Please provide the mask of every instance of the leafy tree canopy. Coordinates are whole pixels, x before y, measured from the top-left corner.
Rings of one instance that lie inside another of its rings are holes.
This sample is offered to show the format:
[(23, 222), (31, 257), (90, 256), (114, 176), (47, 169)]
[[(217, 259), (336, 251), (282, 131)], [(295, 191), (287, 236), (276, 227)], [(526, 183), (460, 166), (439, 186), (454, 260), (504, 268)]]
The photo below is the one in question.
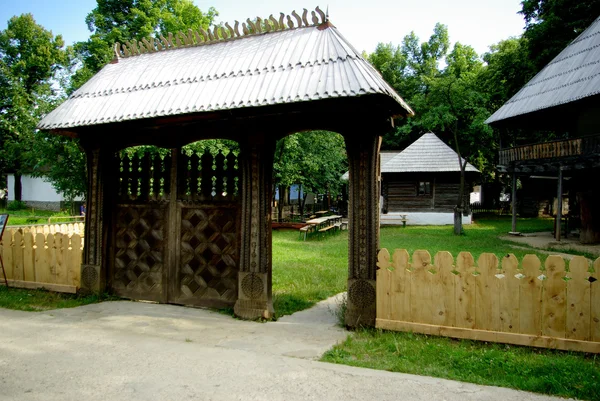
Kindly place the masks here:
[(528, 42), (529, 56), (532, 60), (536, 72), (542, 68), (595, 20), (600, 14), (600, 0), (523, 0), (521, 13), (525, 20), (525, 29), (524, 36)]
[(304, 187), (305, 192), (325, 193), (338, 194), (343, 184), (341, 177), (348, 169), (347, 159), (344, 140), (341, 135), (326, 131), (307, 131), (285, 137), (278, 142), (275, 154), (274, 169), (274, 184), (288, 187), (292, 185), (299, 184)]
[(40, 148), (36, 134), (36, 125), (42, 115), (54, 107), (57, 97), (57, 89), (58, 75), (68, 63), (69, 57), (68, 51), (63, 48), (64, 43), (60, 35), (55, 36), (49, 31), (37, 24), (30, 13), (10, 18), (6, 30), (0, 31), (0, 154), (2, 174), (8, 169), (15, 173), (16, 178), (15, 198), (20, 200), (20, 175), (25, 172), (30, 174), (32, 167), (28, 161), (35, 159)]
[(104, 66), (114, 57), (113, 47), (116, 42), (122, 43), (133, 40), (140, 40), (148, 36), (165, 35), (169, 32), (175, 33), (180, 30), (187, 31), (187, 29), (208, 28), (213, 22), (218, 13), (212, 6), (206, 13), (202, 11), (190, 0), (97, 0), (97, 6), (85, 19), (91, 34), (90, 38), (86, 41), (75, 44), (77, 59), (73, 67), (76, 71), (73, 76), (70, 91), (75, 90), (79, 87)]

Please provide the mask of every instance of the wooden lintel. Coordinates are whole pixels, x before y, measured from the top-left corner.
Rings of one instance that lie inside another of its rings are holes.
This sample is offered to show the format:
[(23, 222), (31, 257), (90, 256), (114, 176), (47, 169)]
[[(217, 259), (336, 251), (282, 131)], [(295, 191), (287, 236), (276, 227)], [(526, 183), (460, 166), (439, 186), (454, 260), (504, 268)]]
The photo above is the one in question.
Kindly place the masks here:
[(547, 348), (592, 353), (600, 353), (600, 343), (594, 342), (544, 336), (481, 330), (456, 327), (440, 326), (402, 321), (397, 321), (377, 318), (376, 321), (376, 327), (382, 329), (398, 331), (415, 332), (424, 334), (464, 339), (502, 343), (506, 343), (518, 345)]
[[(70, 285), (48, 283), (44, 283), (25, 281), (8, 279), (8, 287), (11, 287), (25, 289), (44, 289), (50, 291), (77, 294), (77, 287)], [(5, 285), (4, 283), (0, 283), (0, 285)]]

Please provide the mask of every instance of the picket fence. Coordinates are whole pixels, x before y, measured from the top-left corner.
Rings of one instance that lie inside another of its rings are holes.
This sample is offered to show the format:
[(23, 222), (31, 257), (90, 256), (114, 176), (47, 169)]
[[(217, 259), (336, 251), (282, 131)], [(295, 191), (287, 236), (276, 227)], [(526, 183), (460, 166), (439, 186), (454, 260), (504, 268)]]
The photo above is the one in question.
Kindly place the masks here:
[[(75, 293), (80, 286), (80, 268), (82, 259), (83, 243), (83, 223), (76, 223), (13, 228), (7, 227), (0, 242), (0, 251), (10, 287), (29, 288), (43, 288), (54, 291)], [(4, 277), (0, 276), (0, 285)]]
[(455, 260), (449, 252), (438, 252), (432, 261), (430, 253), (423, 250), (414, 251), (411, 260), (406, 249), (396, 249), (392, 258), (385, 247), (378, 253), (377, 290), (377, 315), (376, 324), (378, 328), (468, 339), (577, 351), (600, 353), (600, 281), (600, 258), (592, 262), (581, 256), (576, 256), (567, 264), (563, 258), (556, 255), (548, 256), (543, 265), (536, 255), (526, 255), (520, 263), (513, 254), (505, 255), (500, 262), (495, 254), (482, 253), (476, 264), (470, 252), (461, 252)]

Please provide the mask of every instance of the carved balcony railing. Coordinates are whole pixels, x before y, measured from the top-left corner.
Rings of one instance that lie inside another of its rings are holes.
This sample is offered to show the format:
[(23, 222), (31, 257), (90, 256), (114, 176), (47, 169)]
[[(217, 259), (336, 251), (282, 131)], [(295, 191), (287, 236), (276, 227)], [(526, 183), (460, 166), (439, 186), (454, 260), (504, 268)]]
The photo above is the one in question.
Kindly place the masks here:
[(600, 155), (600, 135), (589, 136), (572, 139), (540, 143), (515, 147), (502, 150), (499, 151), (499, 165), (506, 166), (512, 162), (530, 160), (559, 158), (566, 157), (596, 155)]

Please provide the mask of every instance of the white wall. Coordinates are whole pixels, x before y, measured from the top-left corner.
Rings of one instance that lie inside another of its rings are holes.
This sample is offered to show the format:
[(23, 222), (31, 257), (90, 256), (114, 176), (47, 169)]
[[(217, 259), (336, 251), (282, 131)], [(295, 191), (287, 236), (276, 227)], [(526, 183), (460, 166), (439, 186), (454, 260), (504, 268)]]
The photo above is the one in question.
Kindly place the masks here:
[[(24, 175), (21, 177), (22, 189), (22, 200), (25, 201), (52, 202), (58, 202), (66, 200), (61, 194), (57, 193), (50, 183), (45, 181), (41, 178), (36, 178)], [(7, 186), (9, 194), (8, 199), (10, 201), (14, 200), (14, 174), (7, 174)], [(83, 199), (79, 197), (74, 199), (74, 200), (78, 201)]]
[[(454, 225), (454, 213), (423, 212), (408, 212), (404, 213), (392, 212), (394, 213), (380, 214), (380, 225), (402, 225), (400, 219), (400, 215), (406, 215), (407, 220), (406, 225)], [(472, 215), (464, 216), (463, 214), (462, 221), (462, 225), (472, 224)]]

